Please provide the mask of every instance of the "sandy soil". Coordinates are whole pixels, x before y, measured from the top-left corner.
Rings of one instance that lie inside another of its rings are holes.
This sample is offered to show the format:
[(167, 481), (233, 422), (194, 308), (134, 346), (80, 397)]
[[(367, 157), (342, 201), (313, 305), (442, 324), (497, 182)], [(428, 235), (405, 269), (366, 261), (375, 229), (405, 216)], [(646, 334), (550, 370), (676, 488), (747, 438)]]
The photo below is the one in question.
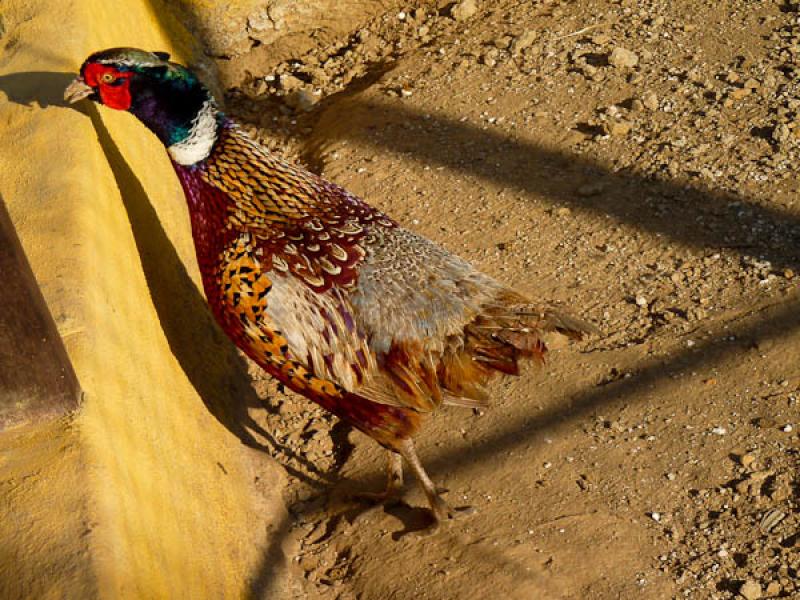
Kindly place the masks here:
[(273, 55), (257, 44), (249, 53), (217, 61), (228, 88), (227, 108), (268, 145), (344, 185), (403, 222), (535, 298), (561, 301), (602, 327), (603, 337), (553, 351), (548, 365), (493, 386), (494, 403), (486, 413), (448, 407), (431, 419), (417, 440), (421, 458), (454, 505), (473, 505), (478, 513), (422, 540), (411, 534), (429, 523), (423, 496), (411, 480), (399, 505), (371, 507), (348, 500), (348, 492), (383, 485), (384, 451), (295, 395), (286, 395), (254, 369), (251, 374), (267, 408), (252, 411), (291, 478), (286, 493), (291, 519), (283, 524), (285, 545), (268, 551), (251, 587), (264, 596), (277, 569), (290, 568), (293, 584), (284, 594), (298, 598), (795, 598), (800, 597), (800, 489), (798, 439), (800, 428), (800, 296), (796, 290), (800, 259), (800, 211), (797, 200), (800, 17), (796, 0), (497, 1), (493, 3), (419, 4), (363, 17), (363, 25), (346, 37), (313, 34), (285, 39)]

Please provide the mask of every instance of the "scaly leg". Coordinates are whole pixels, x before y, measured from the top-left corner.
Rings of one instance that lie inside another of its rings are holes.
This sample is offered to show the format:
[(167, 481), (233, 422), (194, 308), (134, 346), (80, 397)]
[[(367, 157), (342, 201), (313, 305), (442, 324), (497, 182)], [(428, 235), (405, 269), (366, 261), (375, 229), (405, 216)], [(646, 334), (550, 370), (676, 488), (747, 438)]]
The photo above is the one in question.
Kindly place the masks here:
[(402, 442), (399, 451), (409, 464), (412, 470), (420, 483), (427, 498), (436, 521), (434, 525), (434, 529), (440, 522), (474, 513), (474, 509), (455, 510), (448, 505), (441, 497), (436, 487), (430, 479), (420, 461), (418, 457), (413, 443), (411, 439), (407, 439)]
[(353, 495), (358, 499), (376, 503), (386, 503), (398, 498), (402, 489), (403, 483), (403, 479), (402, 456), (394, 451), (389, 451), (387, 467), (387, 486), (385, 491), (376, 493), (364, 492)]

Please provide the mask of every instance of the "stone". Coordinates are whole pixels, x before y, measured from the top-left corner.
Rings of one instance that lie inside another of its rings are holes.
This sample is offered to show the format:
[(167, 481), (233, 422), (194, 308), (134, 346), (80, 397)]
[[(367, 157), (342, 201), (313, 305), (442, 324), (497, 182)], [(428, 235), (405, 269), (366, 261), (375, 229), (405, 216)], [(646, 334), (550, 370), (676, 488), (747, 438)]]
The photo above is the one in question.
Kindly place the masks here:
[(608, 59), (610, 64), (619, 68), (631, 68), (636, 66), (639, 61), (638, 55), (634, 52), (622, 47), (616, 47), (611, 53)]
[(288, 91), (292, 91), (297, 89), (303, 86), (304, 82), (300, 79), (293, 75), (289, 74), (284, 74), (280, 76), (280, 82), (282, 89)]
[(754, 464), (756, 460), (755, 456), (750, 453), (745, 453), (740, 458), (740, 463), (743, 467), (748, 468)]
[(642, 97), (641, 101), (644, 107), (649, 110), (654, 111), (659, 108), (659, 100), (657, 95), (651, 91), (647, 91)]
[(732, 99), (738, 100), (743, 98), (747, 96), (752, 92), (751, 88), (744, 87), (740, 88), (737, 88), (732, 91), (730, 95)]
[(606, 124), (606, 128), (609, 134), (616, 137), (621, 137), (625, 136), (630, 132), (632, 128), (632, 124), (630, 122), (623, 120), (619, 120), (617, 121), (613, 121)]
[(742, 585), (739, 590), (740, 595), (747, 600), (759, 600), (762, 596), (762, 590), (760, 584), (752, 580), (746, 580)]
[(297, 111), (309, 112), (317, 103), (319, 98), (310, 91), (306, 89), (299, 89), (287, 95), (285, 99), (286, 104)]
[(512, 42), (512, 38), (508, 36), (501, 36), (494, 39), (492, 43), (497, 48), (503, 50), (508, 50)]
[(477, 0), (462, 0), (452, 6), (450, 10), (450, 16), (457, 21), (465, 21), (476, 14), (478, 11)]
[(526, 30), (512, 41), (510, 48), (512, 54), (519, 54), (532, 45), (535, 41), (537, 37), (537, 34), (535, 30)]
[(265, 94), (268, 90), (269, 86), (267, 82), (262, 78), (256, 82), (254, 89), (255, 96), (260, 96)]

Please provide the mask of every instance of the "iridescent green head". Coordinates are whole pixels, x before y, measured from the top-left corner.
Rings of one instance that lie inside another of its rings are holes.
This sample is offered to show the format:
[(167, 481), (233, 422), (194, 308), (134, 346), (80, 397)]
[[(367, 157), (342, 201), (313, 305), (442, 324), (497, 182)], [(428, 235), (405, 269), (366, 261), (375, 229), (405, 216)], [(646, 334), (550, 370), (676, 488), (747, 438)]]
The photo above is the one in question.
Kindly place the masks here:
[[(216, 129), (222, 117), (216, 109), (212, 95), (191, 70), (169, 60), (169, 55), (162, 52), (149, 52), (133, 48), (113, 48), (93, 53), (82, 65), (79, 77), (66, 89), (65, 98), (72, 103), (85, 97), (114, 109), (129, 111), (140, 119), (169, 149), (177, 161), (172, 149), (188, 145), (194, 147), (208, 145), (200, 143), (211, 135), (216, 136)], [(180, 158), (179, 162), (194, 158), (201, 153), (195, 152)]]

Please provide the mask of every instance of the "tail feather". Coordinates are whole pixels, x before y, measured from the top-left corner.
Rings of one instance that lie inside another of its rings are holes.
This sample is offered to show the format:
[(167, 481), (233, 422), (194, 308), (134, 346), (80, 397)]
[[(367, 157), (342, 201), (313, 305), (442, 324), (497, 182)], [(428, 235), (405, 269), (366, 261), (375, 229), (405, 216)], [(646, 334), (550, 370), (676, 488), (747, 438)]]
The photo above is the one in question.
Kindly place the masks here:
[[(519, 375), (519, 359), (530, 359), (538, 363), (543, 363), (548, 350), (542, 335), (555, 331), (574, 340), (579, 340), (590, 334), (596, 334), (600, 331), (593, 325), (563, 312), (552, 309), (543, 309), (531, 304), (515, 294), (508, 293), (486, 306), (483, 312), (465, 327), (463, 342), (444, 355), (438, 370), (440, 383), (449, 395), (483, 401), (486, 396), (485, 385), (498, 374)], [(447, 397), (445, 402), (458, 404)], [(469, 400), (464, 400), (461, 405), (469, 405)]]
[(520, 372), (519, 360), (527, 359), (543, 364), (548, 349), (543, 338), (548, 333), (557, 332), (574, 339), (581, 339), (588, 334), (599, 332), (594, 326), (560, 311), (537, 307), (518, 295), (508, 292), (483, 307), (482, 312), (463, 328), (461, 335), (452, 335), (445, 342), (443, 352), (434, 353), (425, 349), (421, 341), (396, 342), (381, 361), (382, 371), (387, 375), (398, 403), (421, 412), (428, 412), (442, 403), (471, 407), (482, 407), (488, 404), (487, 384), (499, 374), (517, 376)]
[[(487, 365), (475, 360), (469, 352), (463, 350), (463, 345), (461, 351), (448, 352), (442, 357), (438, 370), (438, 379), (441, 386), (446, 391), (448, 396), (472, 400), (483, 405), (488, 404), (488, 393), (484, 385), (491, 373), (491, 368)], [(452, 401), (448, 403), (456, 403)]]

